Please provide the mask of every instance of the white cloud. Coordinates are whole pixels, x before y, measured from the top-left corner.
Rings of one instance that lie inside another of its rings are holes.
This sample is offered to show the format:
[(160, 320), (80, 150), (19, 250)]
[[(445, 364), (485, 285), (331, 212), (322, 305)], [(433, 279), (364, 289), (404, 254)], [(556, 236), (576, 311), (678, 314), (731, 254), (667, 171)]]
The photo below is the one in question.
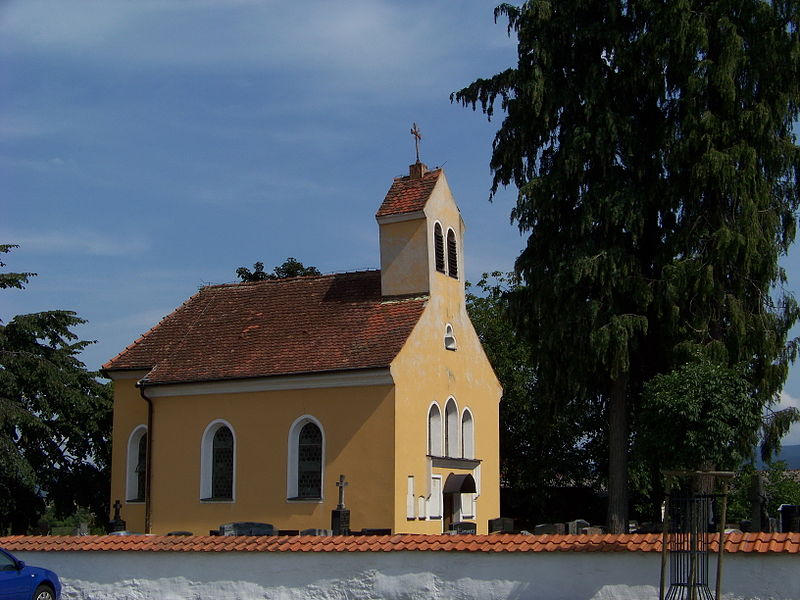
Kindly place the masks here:
[(140, 236), (133, 238), (105, 236), (96, 232), (75, 230), (68, 233), (62, 232), (23, 233), (13, 232), (6, 232), (3, 239), (9, 239), (23, 247), (29, 253), (67, 253), (97, 256), (128, 256), (142, 253), (149, 248), (149, 243)]

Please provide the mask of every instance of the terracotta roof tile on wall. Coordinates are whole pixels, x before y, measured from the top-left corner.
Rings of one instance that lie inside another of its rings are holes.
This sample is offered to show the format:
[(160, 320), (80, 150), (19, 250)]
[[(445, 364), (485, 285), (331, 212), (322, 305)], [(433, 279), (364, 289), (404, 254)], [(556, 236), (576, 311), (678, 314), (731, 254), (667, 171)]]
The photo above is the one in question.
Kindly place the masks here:
[(395, 179), (376, 215), (378, 217), (416, 212), (422, 210), (442, 172), (442, 169), (436, 169), (424, 174), (422, 178), (415, 179), (409, 176), (401, 177)]
[[(18, 536), (0, 537), (0, 546), (11, 551), (84, 551), (215, 552), (377, 552), (400, 551), (499, 552), (661, 552), (661, 534), (583, 535), (427, 535), (401, 534), (390, 536), (335, 536), (327, 537), (305, 536), (94, 536)], [(800, 554), (800, 533), (747, 533), (726, 535), (725, 551), (733, 553), (773, 553)], [(716, 551), (716, 542), (711, 546), (711, 551)]]
[(177, 383), (370, 368), (387, 367), (398, 353), (422, 313), (427, 298), (385, 299), (381, 296), (379, 270), (205, 287), (116, 357), (102, 367), (107, 370), (150, 369), (144, 380), (149, 383)]

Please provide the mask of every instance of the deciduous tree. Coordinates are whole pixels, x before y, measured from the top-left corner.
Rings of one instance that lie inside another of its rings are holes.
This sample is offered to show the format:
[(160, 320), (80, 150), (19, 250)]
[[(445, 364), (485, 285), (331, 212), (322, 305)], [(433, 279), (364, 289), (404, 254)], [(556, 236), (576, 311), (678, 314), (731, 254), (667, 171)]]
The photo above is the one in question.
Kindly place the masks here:
[(245, 267), (239, 267), (236, 272), (237, 276), (244, 282), (250, 282), (313, 275), (321, 275), (320, 271), (314, 266), (307, 267), (293, 257), (288, 257), (284, 263), (275, 267), (272, 273), (265, 272), (263, 262), (256, 262), (253, 266), (253, 271)]

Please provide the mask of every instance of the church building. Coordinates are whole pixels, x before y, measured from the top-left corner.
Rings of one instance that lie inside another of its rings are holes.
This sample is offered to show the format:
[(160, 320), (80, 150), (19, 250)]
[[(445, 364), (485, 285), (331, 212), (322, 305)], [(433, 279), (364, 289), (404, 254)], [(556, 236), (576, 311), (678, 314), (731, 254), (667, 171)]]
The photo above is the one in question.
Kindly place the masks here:
[(121, 515), (130, 531), (163, 534), (176, 530), (205, 534), (225, 523), (244, 521), (268, 523), (281, 530), (328, 529), (339, 499), (340, 474), (347, 480), (345, 504), (350, 511), (350, 529), (390, 529), (394, 533), (438, 533), (473, 522), (478, 533), (486, 533), (488, 521), (499, 516), (499, 404), (501, 388), (466, 312), (464, 280), (464, 224), (442, 169), (430, 170), (417, 160), (406, 176), (395, 179), (376, 215), (380, 236), (380, 270), (206, 286), (102, 367), (114, 383), (114, 400), (111, 502), (121, 502)]

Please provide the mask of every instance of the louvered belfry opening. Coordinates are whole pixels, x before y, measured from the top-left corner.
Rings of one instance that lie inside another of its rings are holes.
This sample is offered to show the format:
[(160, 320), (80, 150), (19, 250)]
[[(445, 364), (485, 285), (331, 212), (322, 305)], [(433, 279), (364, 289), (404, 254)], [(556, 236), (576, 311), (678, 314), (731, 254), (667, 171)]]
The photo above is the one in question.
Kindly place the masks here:
[(227, 427), (222, 426), (218, 429), (213, 438), (212, 485), (212, 499), (232, 499), (233, 485), (233, 436), (231, 430)]
[(300, 431), (298, 442), (298, 497), (308, 499), (321, 498), (322, 452), (322, 432), (314, 423), (307, 423)]
[(442, 229), (440, 224), (436, 222), (434, 229), (435, 266), (436, 270), (443, 273), (445, 272), (444, 245), (444, 239)]
[(457, 248), (455, 235), (452, 229), (449, 229), (447, 236), (447, 251), (448, 271), (448, 275), (454, 278), (458, 278), (458, 267)]

